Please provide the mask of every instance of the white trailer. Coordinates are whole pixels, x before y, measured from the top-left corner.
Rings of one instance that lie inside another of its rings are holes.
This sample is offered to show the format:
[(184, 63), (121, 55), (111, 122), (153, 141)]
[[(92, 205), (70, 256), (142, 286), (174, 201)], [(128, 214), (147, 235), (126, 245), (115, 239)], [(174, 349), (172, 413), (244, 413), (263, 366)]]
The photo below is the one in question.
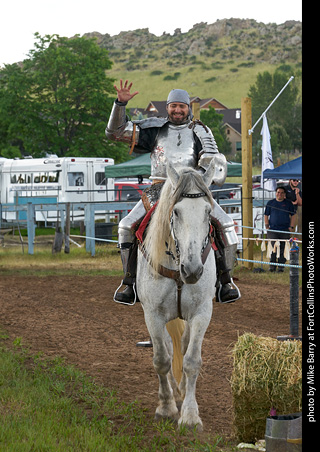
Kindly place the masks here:
[[(12, 204), (19, 205), (28, 203), (39, 204), (56, 204), (60, 202), (68, 202), (73, 203), (114, 201), (114, 178), (105, 178), (105, 166), (114, 164), (114, 160), (110, 158), (94, 158), (68, 157), (60, 158), (53, 156), (48, 158), (30, 159), (0, 159), (0, 204)], [(9, 221), (24, 220), (25, 212), (20, 212), (18, 218), (16, 212), (7, 212), (2, 208), (2, 220)], [(36, 221), (56, 221), (57, 217), (56, 211), (46, 212), (39, 211), (37, 215)], [(79, 219), (82, 215), (78, 210), (75, 214), (78, 218), (72, 219)]]

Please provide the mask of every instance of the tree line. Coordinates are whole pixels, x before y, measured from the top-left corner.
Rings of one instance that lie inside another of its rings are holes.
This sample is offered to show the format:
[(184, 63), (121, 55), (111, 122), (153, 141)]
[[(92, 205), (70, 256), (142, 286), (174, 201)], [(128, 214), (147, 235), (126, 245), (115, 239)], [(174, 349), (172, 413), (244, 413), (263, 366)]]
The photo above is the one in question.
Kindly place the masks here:
[[(115, 98), (114, 81), (106, 73), (113, 66), (107, 50), (98, 46), (95, 40), (77, 36), (70, 39), (56, 35), (41, 36), (36, 32), (34, 47), (23, 62), (4, 66), (0, 71), (0, 156), (8, 158), (21, 157), (25, 156), (42, 157), (48, 154), (55, 154), (59, 156), (107, 157), (114, 158), (117, 164), (128, 159), (128, 146), (121, 143), (113, 143), (105, 139), (104, 131)], [(301, 150), (301, 105), (297, 83), (289, 85), (281, 96), (281, 102), (275, 103), (268, 115), (273, 150), (275, 154), (290, 150)], [(248, 95), (252, 98), (253, 112), (253, 123), (272, 100), (287, 80), (288, 67), (284, 65), (272, 75), (267, 72), (258, 75), (255, 85), (251, 86)], [(201, 120), (211, 128), (215, 136), (219, 150), (227, 155), (231, 148), (224, 130), (222, 120), (223, 116), (218, 114), (212, 108), (201, 112)], [(259, 135), (253, 138), (254, 155), (259, 156)]]

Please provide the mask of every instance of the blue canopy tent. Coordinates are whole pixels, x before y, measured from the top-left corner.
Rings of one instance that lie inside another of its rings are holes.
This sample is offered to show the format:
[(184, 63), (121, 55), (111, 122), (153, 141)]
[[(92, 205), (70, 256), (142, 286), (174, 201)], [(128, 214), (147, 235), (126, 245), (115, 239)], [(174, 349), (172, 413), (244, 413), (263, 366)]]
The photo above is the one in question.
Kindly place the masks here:
[(302, 157), (299, 157), (282, 165), (274, 169), (268, 169), (263, 172), (263, 179), (297, 179), (302, 180)]
[[(133, 177), (138, 176), (149, 177), (151, 174), (151, 168), (150, 153), (146, 153), (141, 155), (134, 159), (115, 165), (110, 165), (105, 167), (105, 174), (107, 178), (118, 177)], [(227, 167), (227, 175), (230, 177), (236, 177), (242, 175), (242, 163), (228, 162)]]

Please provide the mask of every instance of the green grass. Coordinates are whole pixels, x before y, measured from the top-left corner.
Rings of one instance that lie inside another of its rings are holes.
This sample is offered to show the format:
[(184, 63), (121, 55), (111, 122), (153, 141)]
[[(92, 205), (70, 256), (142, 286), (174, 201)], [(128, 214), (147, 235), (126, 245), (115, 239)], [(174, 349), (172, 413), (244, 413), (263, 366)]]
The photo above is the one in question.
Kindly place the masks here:
[[(186, 89), (191, 96), (197, 96), (203, 99), (214, 97), (229, 108), (239, 108), (241, 105), (241, 97), (247, 97), (250, 86), (255, 83), (257, 75), (265, 71), (274, 72), (276, 66), (268, 63), (256, 63), (253, 67), (243, 68), (237, 72), (230, 72), (231, 65), (224, 63), (223, 68), (218, 70), (213, 68), (205, 70), (201, 65), (174, 66), (173, 68), (164, 66), (163, 61), (159, 58), (158, 63), (154, 62), (150, 70), (136, 70), (128, 72), (127, 70), (116, 63), (108, 75), (116, 80), (116, 85), (120, 79), (128, 79), (133, 82), (133, 86), (134, 90), (138, 90), (139, 94), (130, 102), (130, 107), (146, 108), (150, 101), (162, 101), (166, 100), (170, 90), (176, 88), (181, 88)], [(181, 73), (177, 80), (163, 80), (165, 76), (174, 74), (176, 71)], [(164, 72), (160, 75), (151, 75), (152, 71), (158, 69)], [(212, 77), (216, 78), (211, 82), (205, 82)]]
[[(86, 251), (84, 244), (80, 249), (71, 243), (70, 253), (65, 254), (62, 248), (61, 253), (52, 254), (51, 246), (35, 246), (35, 251), (33, 255), (29, 255), (27, 249), (27, 242), (23, 253), (20, 243), (16, 237), (16, 246), (10, 246), (0, 247), (0, 275), (6, 275), (37, 276), (39, 277), (52, 275), (59, 276), (63, 275), (88, 276), (102, 275), (107, 276), (122, 276), (122, 266), (118, 248), (115, 243), (97, 245), (95, 257)], [(289, 272), (289, 268), (285, 268), (284, 273), (268, 273), (269, 264), (264, 264), (262, 268), (266, 271), (262, 273), (255, 273), (251, 270), (244, 269), (244, 263), (239, 261), (235, 271), (235, 275), (242, 272), (246, 273), (246, 277), (258, 278), (263, 281), (273, 281), (278, 283), (289, 284), (290, 280)], [(261, 260), (261, 251), (260, 246), (254, 244), (253, 249), (253, 260), (268, 262), (265, 251)], [(302, 252), (300, 245), (299, 261), (299, 265), (302, 265)], [(254, 264), (254, 268), (261, 268), (260, 264)], [(242, 254), (238, 255), (241, 259)]]
[(65, 253), (63, 247), (60, 253), (52, 254), (52, 246), (45, 244), (46, 245), (35, 244), (33, 255), (28, 254), (28, 245), (26, 240), (23, 249), (18, 238), (10, 239), (10, 243), (7, 246), (9, 239), (5, 238), (4, 247), (0, 246), (0, 275), (6, 275), (13, 274), (42, 276), (53, 275), (84, 275), (91, 276), (95, 275), (118, 276), (122, 276), (122, 267), (119, 252), (115, 244), (110, 244), (96, 245), (96, 253), (94, 258), (86, 250), (84, 244), (79, 248), (71, 243), (70, 249), (70, 253)]
[[(37, 226), (35, 230), (35, 236), (54, 236), (55, 232), (55, 228), (53, 227), (41, 227)], [(27, 229), (25, 228), (20, 228), (20, 233), (19, 235), (19, 231), (16, 227), (13, 231), (13, 235), (18, 237), (21, 233), (22, 238), (27, 236)], [(70, 228), (70, 234), (73, 235), (80, 235), (80, 228)]]
[(182, 427), (175, 427), (171, 422), (165, 421), (158, 423), (151, 421), (137, 402), (126, 404), (120, 402), (115, 392), (97, 384), (93, 379), (74, 367), (66, 364), (63, 359), (56, 357), (48, 359), (40, 354), (32, 355), (20, 336), (10, 343), (7, 335), (0, 329), (0, 448), (1, 452), (48, 451), (75, 452), (122, 451), (138, 452), (151, 451), (230, 451), (237, 450), (220, 436), (202, 440), (193, 432), (188, 431)]

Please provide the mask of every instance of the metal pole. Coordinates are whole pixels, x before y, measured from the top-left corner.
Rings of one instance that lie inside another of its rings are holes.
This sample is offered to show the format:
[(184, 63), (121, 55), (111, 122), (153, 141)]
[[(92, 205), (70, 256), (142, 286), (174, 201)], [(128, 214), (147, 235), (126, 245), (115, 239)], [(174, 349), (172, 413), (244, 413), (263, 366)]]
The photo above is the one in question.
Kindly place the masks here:
[[(299, 268), (295, 267), (290, 267), (290, 335), (294, 337), (299, 337)], [(290, 250), (290, 265), (294, 266), (299, 264), (299, 248), (293, 240), (293, 245)]]
[(65, 232), (65, 248), (64, 250), (66, 254), (70, 253), (70, 202), (69, 202), (67, 203), (66, 204), (66, 213)]
[[(85, 218), (86, 236), (88, 237), (95, 238), (95, 217), (94, 215), (95, 213), (93, 204), (89, 203), (87, 203), (86, 202), (84, 211), (85, 213)], [(86, 251), (91, 253), (92, 256), (95, 256), (95, 240), (92, 240), (86, 239)]]
[(253, 133), (254, 129), (259, 122), (262, 118), (265, 113), (270, 109), (273, 104), (278, 98), (288, 85), (294, 78), (294, 76), (291, 76), (287, 83), (284, 86), (273, 100), (259, 118), (251, 129), (250, 128), (248, 132), (250, 136)]
[[(30, 202), (28, 202), (27, 207), (27, 223), (28, 243), (28, 254), (34, 255), (34, 249), (35, 229), (36, 226), (35, 221), (35, 206)], [(17, 215), (19, 215), (19, 213), (17, 210)]]
[(290, 336), (278, 336), (277, 339), (280, 340), (302, 340), (302, 337), (299, 337), (299, 270), (298, 266), (299, 262), (299, 247), (296, 242), (295, 238), (290, 239), (291, 243), (290, 256), (290, 265), (293, 267), (290, 267)]

